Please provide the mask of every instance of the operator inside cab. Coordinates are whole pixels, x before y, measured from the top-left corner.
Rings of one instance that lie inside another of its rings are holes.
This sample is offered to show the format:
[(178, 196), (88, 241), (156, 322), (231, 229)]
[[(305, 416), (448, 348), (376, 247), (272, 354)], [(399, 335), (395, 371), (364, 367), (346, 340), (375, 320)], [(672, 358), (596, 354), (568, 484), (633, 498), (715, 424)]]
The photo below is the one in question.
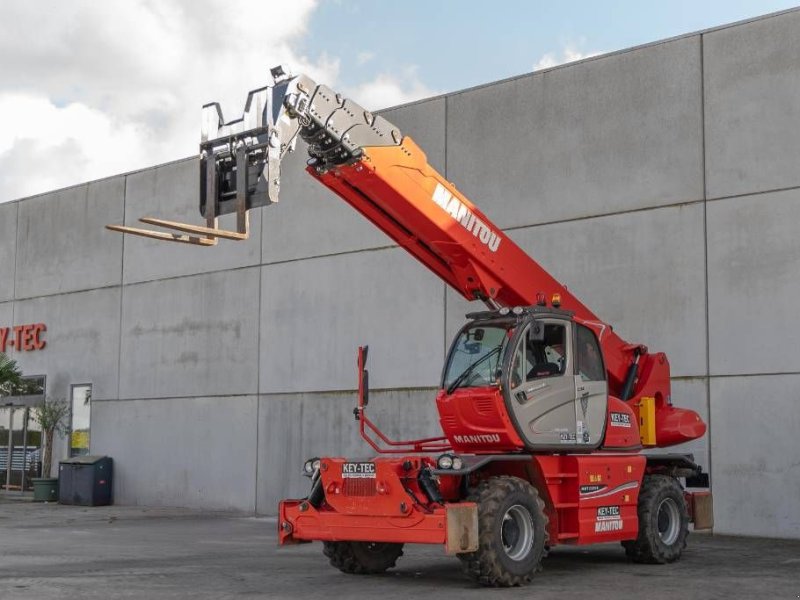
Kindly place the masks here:
[(529, 335), (525, 337), (524, 343), (519, 344), (516, 350), (512, 367), (511, 378), (511, 387), (514, 388), (524, 382), (554, 375), (563, 375), (566, 362), (564, 354), (565, 345), (564, 341), (565, 329), (562, 325), (554, 324), (545, 324), (544, 329), (544, 339), (538, 341)]

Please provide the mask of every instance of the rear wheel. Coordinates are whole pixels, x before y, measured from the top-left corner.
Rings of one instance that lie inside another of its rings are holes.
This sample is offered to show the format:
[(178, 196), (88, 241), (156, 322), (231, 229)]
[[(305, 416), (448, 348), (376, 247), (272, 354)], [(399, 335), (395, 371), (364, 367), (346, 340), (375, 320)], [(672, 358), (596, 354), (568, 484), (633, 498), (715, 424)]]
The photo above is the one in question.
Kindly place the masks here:
[(541, 567), (541, 561), (547, 539), (547, 518), (544, 513), (544, 504), (535, 488), (527, 482), (515, 477), (502, 476), (489, 479), (481, 483), (470, 497), (478, 506), (479, 549), (473, 553), (459, 555), (469, 576), (476, 582), (486, 586), (507, 587), (527, 584)]
[(627, 555), (636, 562), (655, 564), (661, 564), (673, 562), (679, 559), (686, 544), (689, 518), (682, 487), (675, 478), (663, 475), (651, 475), (644, 478), (638, 504), (639, 533), (636, 540), (623, 542)]
[(346, 574), (377, 574), (382, 573), (388, 569), (395, 566), (397, 560), (403, 553), (403, 544), (399, 543), (369, 542), (323, 542), (323, 554), (329, 558), (330, 564)]

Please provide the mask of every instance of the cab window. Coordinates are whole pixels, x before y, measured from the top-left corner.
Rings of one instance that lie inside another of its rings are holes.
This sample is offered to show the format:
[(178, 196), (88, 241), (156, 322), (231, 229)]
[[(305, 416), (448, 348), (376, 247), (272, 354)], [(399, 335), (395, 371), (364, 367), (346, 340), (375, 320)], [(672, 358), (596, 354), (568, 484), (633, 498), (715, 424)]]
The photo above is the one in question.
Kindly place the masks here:
[(544, 339), (534, 339), (533, 330), (533, 325), (528, 327), (524, 336), (517, 346), (511, 367), (511, 388), (515, 387), (521, 383), (555, 375), (563, 375), (566, 367), (566, 329), (563, 325), (555, 324), (544, 324)]
[(452, 349), (449, 361), (442, 384), (444, 388), (479, 387), (490, 385), (495, 382), (497, 372), (503, 356), (507, 341), (510, 336), (511, 325), (489, 324), (467, 327), (461, 332)]
[(590, 329), (582, 325), (578, 325), (577, 334), (577, 366), (578, 372), (583, 381), (604, 381), (606, 378), (606, 374), (599, 345), (596, 337)]
[(533, 340), (529, 335), (528, 344), (529, 353), (532, 357), (531, 364), (527, 374), (528, 380), (555, 375), (563, 375), (566, 367), (566, 327), (559, 324), (544, 324), (544, 340)]

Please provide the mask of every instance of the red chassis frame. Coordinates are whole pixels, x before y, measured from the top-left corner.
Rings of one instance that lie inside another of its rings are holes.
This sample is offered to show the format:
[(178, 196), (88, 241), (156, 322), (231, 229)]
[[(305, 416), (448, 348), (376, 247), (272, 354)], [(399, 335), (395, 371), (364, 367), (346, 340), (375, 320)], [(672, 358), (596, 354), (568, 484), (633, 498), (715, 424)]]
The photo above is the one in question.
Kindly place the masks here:
[(363, 541), (409, 543), (445, 544), (448, 554), (469, 551), (462, 543), (464, 525), (471, 517), (476, 504), (456, 501), (463, 477), (479, 479), (499, 475), (512, 475), (534, 483), (543, 498), (548, 519), (549, 546), (563, 543), (582, 544), (635, 539), (638, 533), (637, 505), (640, 486), (646, 468), (646, 456), (638, 454), (614, 454), (601, 452), (587, 455), (534, 455), (521, 460), (496, 460), (477, 473), (466, 475), (438, 475), (443, 502), (429, 502), (419, 484), (419, 472), (426, 467), (435, 469), (435, 460), (430, 457), (412, 456), (375, 458), (375, 478), (355, 479), (347, 477), (343, 467), (348, 462), (343, 458), (322, 458), (320, 466), (320, 475), (325, 493), (325, 503), (315, 508), (307, 499), (282, 501), (279, 508), (279, 542), (285, 544), (312, 541)]

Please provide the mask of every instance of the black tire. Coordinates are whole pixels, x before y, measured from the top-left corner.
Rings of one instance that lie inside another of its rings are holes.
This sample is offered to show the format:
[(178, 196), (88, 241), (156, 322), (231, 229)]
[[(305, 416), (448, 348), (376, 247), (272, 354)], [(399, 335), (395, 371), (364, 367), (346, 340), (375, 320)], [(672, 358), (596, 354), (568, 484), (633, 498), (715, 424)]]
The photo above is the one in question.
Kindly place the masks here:
[(329, 558), (330, 564), (346, 574), (379, 574), (395, 566), (397, 560), (403, 553), (403, 543), (363, 542), (323, 542), (323, 554)]
[(664, 475), (650, 475), (644, 477), (638, 503), (639, 534), (636, 540), (622, 542), (628, 557), (637, 563), (658, 564), (670, 563), (679, 559), (686, 544), (689, 518), (682, 487), (675, 478)]
[(474, 490), (468, 499), (478, 504), (478, 534), (479, 548), (476, 552), (458, 555), (468, 576), (481, 585), (497, 587), (519, 586), (530, 582), (535, 573), (541, 569), (541, 562), (547, 540), (547, 517), (544, 512), (544, 504), (535, 488), (528, 482), (515, 477), (501, 476), (485, 480)]

